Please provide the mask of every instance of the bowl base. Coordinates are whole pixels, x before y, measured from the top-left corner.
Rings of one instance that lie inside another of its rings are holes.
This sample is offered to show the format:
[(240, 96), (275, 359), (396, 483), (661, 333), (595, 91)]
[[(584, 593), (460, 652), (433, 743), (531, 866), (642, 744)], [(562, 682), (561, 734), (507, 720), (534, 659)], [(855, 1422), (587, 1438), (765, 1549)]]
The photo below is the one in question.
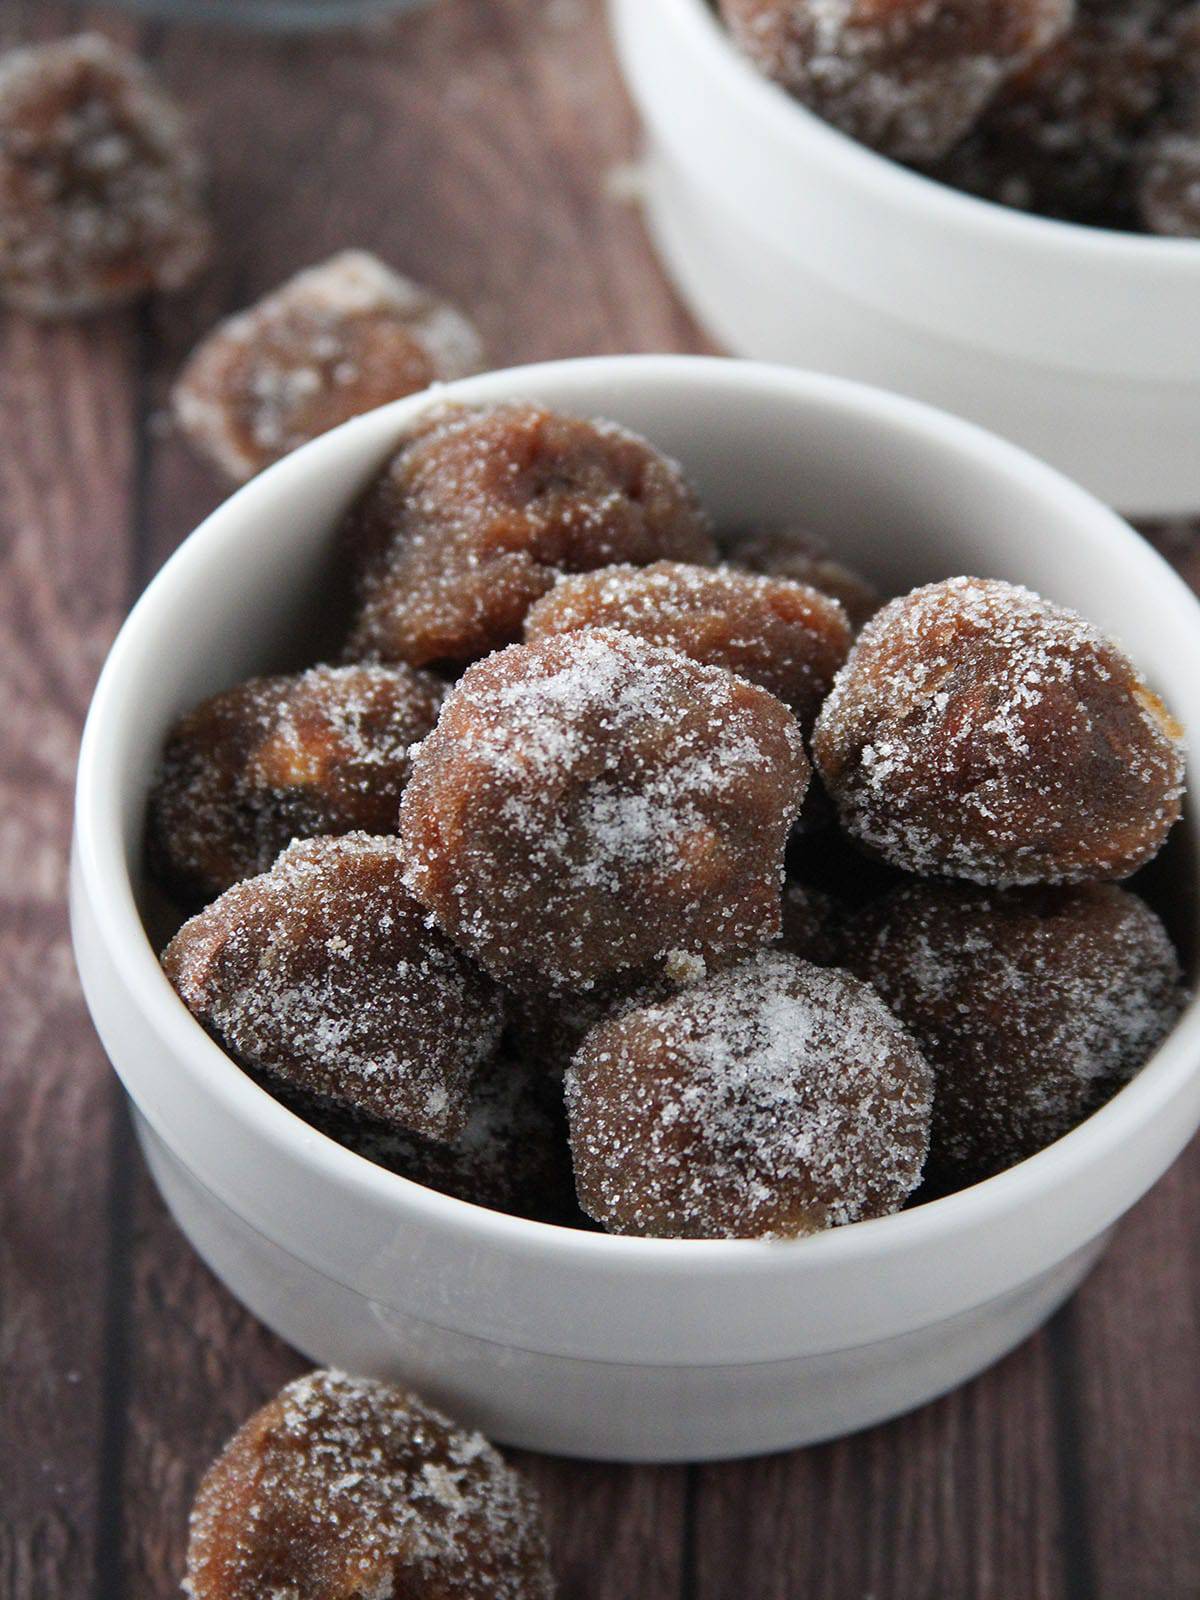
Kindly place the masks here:
[(504, 1346), (420, 1320), (349, 1289), (266, 1239), (197, 1182), (134, 1111), (135, 1128), (151, 1172), (177, 1224), (212, 1271), (255, 1316), (314, 1363), (406, 1383), (452, 1415), (503, 1444), (557, 1455), (633, 1463), (719, 1460), (782, 1451), (853, 1433), (918, 1407), (978, 1374), (1023, 1341), (1071, 1294), (1101, 1255), (1112, 1233), (1104, 1234), (1040, 1277), (998, 1300), (898, 1338), (852, 1349), (738, 1366), (638, 1366), (561, 1357)]

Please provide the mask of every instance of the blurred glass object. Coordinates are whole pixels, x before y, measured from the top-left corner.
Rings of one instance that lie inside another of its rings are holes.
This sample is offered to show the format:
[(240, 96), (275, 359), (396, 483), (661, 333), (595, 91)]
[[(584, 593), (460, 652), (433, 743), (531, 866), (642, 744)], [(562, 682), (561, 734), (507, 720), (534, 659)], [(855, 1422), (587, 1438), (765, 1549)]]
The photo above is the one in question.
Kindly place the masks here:
[(381, 20), (428, 4), (431, 0), (117, 0), (126, 10), (162, 20), (209, 22), (249, 28), (289, 30), (331, 28)]

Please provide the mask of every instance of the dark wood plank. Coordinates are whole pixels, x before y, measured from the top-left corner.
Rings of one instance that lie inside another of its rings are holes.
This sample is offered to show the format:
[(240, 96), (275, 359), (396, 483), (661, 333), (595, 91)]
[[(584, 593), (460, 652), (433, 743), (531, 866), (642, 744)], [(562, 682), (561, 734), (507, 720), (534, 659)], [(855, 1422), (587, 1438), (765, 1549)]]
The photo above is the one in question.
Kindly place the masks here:
[(1045, 1332), (974, 1384), (891, 1425), (825, 1446), (753, 1462), (700, 1468), (695, 1499), (696, 1600), (802, 1600), (839, 1600), (859, 1595), (879, 1600), (1010, 1600), (1051, 1600), (1071, 1593), (1065, 1562), (1053, 1408), (1049, 1399), (1055, 1375), (1051, 1338)]
[(1071, 1447), (1090, 1535), (1094, 1600), (1178, 1600), (1200, 1594), (1200, 1270), (1195, 1243), (1200, 1236), (1200, 1149), (1194, 1146), (1123, 1226), (1116, 1245), (1067, 1311), (1078, 1343), (1079, 1426)]
[[(594, 0), (445, 0), (385, 31), (303, 40), (241, 39), (234, 48), (204, 30), (166, 33), (157, 63), (188, 105), (214, 163), (214, 187), (223, 246), (213, 271), (196, 294), (157, 309), (153, 317), (152, 401), (165, 425), (169, 383), (193, 343), (218, 316), (250, 301), (291, 273), (343, 246), (362, 246), (456, 299), (478, 321), (494, 366), (574, 355), (636, 350), (709, 348), (663, 280), (632, 204), (613, 195), (610, 174), (634, 155), (635, 127), (607, 42), (601, 6)], [(168, 437), (153, 453), (150, 534), (154, 561), (163, 559), (226, 486)]]
[[(15, 1598), (89, 1596), (97, 1563), (101, 1473), (98, 1458), (111, 1423), (103, 1368), (115, 1309), (109, 1295), (109, 1211), (116, 1094), (78, 993), (65, 923), (66, 853), (78, 733), (96, 672), (130, 597), (129, 518), (136, 446), (130, 398), (137, 357), (132, 319), (125, 315), (74, 328), (40, 328), (17, 316), (0, 317), (0, 740), (0, 1084), (0, 1464), (0, 1594)], [(78, 7), (12, 4), (0, 13), (0, 46), (52, 34), (83, 20)]]
[(100, 1475), (98, 1457), (107, 1429), (104, 1359), (111, 1320), (106, 1290), (110, 1243), (107, 1222), (115, 1091), (78, 993), (66, 928), (66, 852), (78, 732), (98, 667), (130, 597), (129, 515), (135, 446), (130, 403), (135, 351), (132, 321), (126, 316), (75, 328), (42, 329), (7, 316), (0, 320), (0, 679), (0, 1042), (0, 1279), (3, 1317), (0, 1336), (0, 1594), (19, 1600), (90, 1595), (96, 1557)]

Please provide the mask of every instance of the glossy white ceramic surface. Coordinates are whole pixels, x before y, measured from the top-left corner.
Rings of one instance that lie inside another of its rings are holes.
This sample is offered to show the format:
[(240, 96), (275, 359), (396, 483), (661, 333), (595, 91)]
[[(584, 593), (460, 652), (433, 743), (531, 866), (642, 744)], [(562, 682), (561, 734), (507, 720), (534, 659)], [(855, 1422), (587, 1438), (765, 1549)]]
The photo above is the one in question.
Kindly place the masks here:
[(609, 0), (619, 55), (647, 131), (647, 216), (664, 261), (703, 322), (733, 353), (837, 373), (923, 398), (1013, 439), (1133, 515), (1200, 512), (1200, 354), (1200, 241), (1140, 237), (1049, 221), (978, 200), (909, 172), (838, 133), (761, 75), (734, 47), (707, 0)]
[[(633, 1459), (698, 1459), (770, 1449), (851, 1430), (915, 1405), (977, 1371), (1023, 1337), (1075, 1286), (1114, 1223), (1172, 1160), (1200, 1122), (1200, 1013), (1194, 1005), (1152, 1062), (1108, 1107), (1049, 1150), (984, 1185), (913, 1211), (791, 1243), (648, 1241), (574, 1232), (487, 1212), (424, 1189), (355, 1157), (299, 1121), (244, 1076), (191, 1018), (165, 981), (142, 923), (140, 842), (145, 794), (165, 729), (181, 708), (242, 676), (311, 657), (328, 623), (330, 535), (338, 514), (384, 459), (422, 404), (421, 397), (379, 410), (305, 447), (242, 489), (199, 528), (152, 583), (118, 637), (97, 689), (81, 752), (72, 887), (73, 926), (80, 972), (98, 1031), (133, 1100), (153, 1170), (180, 1224), (235, 1293), (308, 1356), (413, 1380), (504, 1440), (571, 1453)], [(527, 394), (572, 411), (616, 417), (682, 459), (719, 521), (789, 518), (825, 534), (888, 590), (962, 570), (1024, 581), (1118, 633), (1185, 725), (1200, 727), (1200, 607), (1173, 572), (1115, 516), (1050, 469), (974, 428), (919, 405), (837, 380), (748, 363), (676, 357), (625, 357), (556, 363), (468, 380), (445, 392), (468, 401)], [(1196, 822), (1190, 816), (1171, 847), (1180, 906), (1175, 932), (1196, 949)]]

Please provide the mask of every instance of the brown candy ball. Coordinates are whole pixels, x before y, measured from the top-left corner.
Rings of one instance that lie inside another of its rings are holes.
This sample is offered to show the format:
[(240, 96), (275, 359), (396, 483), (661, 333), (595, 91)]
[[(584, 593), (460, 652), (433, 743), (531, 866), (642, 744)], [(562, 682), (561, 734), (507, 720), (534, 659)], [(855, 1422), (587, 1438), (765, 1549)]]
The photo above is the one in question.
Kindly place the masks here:
[(841, 604), (853, 628), (858, 631), (883, 603), (883, 595), (863, 575), (834, 556), (827, 543), (805, 530), (785, 527), (773, 529), (752, 528), (726, 535), (724, 548), (730, 564), (769, 576), (791, 579), (828, 595)]
[(1162, 95), (1161, 41), (1143, 18), (1123, 9), (1081, 17), (1071, 31), (1005, 86), (969, 136), (932, 174), (953, 185), (1014, 207), (1077, 222), (1126, 227), (1134, 225), (1134, 169), (1142, 137)]
[(591, 627), (613, 627), (679, 651), (697, 661), (727, 669), (767, 689), (790, 708), (807, 731), (851, 646), (851, 628), (840, 605), (825, 595), (787, 580), (738, 572), (728, 568), (708, 569), (675, 562), (658, 562), (643, 568), (621, 565), (565, 577), (529, 610), (524, 627), (530, 641)]
[(290, 1108), (330, 1138), (387, 1170), (463, 1201), (533, 1220), (572, 1225), (582, 1222), (575, 1199), (561, 1090), (549, 1075), (503, 1046), (498, 1055), (481, 1069), (471, 1090), (469, 1113), (462, 1133), (451, 1143), (435, 1141), (344, 1110), (330, 1102), (288, 1094), (282, 1097)]
[(354, 416), (411, 393), (479, 370), (483, 352), (476, 330), (452, 305), (367, 253), (351, 249), (298, 274), (248, 309), (220, 323), (193, 352), (173, 391), (173, 405), (181, 427), (197, 448), (237, 481), (245, 480), (292, 450)]
[(902, 160), (928, 160), (943, 154), (964, 134), (1002, 83), (1062, 33), (1072, 18), (1072, 0), (841, 0), (832, 6), (827, 0), (718, 0), (735, 40), (761, 69), (838, 128), (869, 145)]
[(348, 519), (345, 538), (362, 575), (362, 606), (347, 649), (350, 656), (406, 661), (413, 665), (465, 663), (519, 638), (526, 611), (564, 571), (583, 571), (617, 562), (642, 564), (665, 558), (711, 564), (716, 554), (705, 517), (679, 468), (643, 440), (613, 423), (562, 416), (534, 403), (511, 402), (487, 411), (452, 410), (433, 415), (422, 430), (400, 450)]
[(509, 648), (472, 667), (449, 695), (436, 729), (421, 746), (401, 806), (401, 827), (409, 862), (405, 880), (444, 930), (501, 980), (522, 991), (574, 990), (678, 952), (728, 957), (777, 936), (783, 847), (809, 777), (800, 728), (783, 705), (756, 685), (625, 633), (596, 629)]
[(1001, 886), (1125, 877), (1155, 855), (1179, 813), (1184, 769), (1179, 727), (1118, 648), (1076, 614), (1009, 583), (963, 577), (921, 588), (885, 607), (863, 631), (821, 712), (813, 740), (814, 758), (844, 827), (859, 843), (902, 869)]
[(1076, 1125), (1136, 1072), (1172, 1026), (1184, 999), (1178, 960), (1161, 921), (1143, 901), (1113, 885), (994, 892), (955, 885), (909, 884), (858, 914), (847, 933), (848, 961), (882, 996), (915, 1036), (938, 1078), (928, 1172), (937, 1187), (956, 1188), (984, 1179), (1046, 1146)]
[(464, 1430), (402, 1389), (332, 1371), (319, 1371), (294, 1381), (241, 1427), (202, 1480), (192, 1514), (185, 1586), (193, 1600), (379, 1600), (385, 1596), (429, 1600), (551, 1600), (554, 1590), (540, 1510), (535, 1494), (481, 1435)]
[(181, 928), (162, 955), (165, 971), (185, 1004), (225, 1048), (248, 1068), (436, 1140), (454, 1141), (466, 1127), (473, 1076), (497, 1048), (502, 1010), (495, 988), (441, 935), (427, 927), (425, 915), (403, 886), (405, 855), (397, 840), (359, 834), (294, 842), (267, 873), (236, 885)]
[(298, 675), (256, 679), (207, 699), (177, 722), (167, 739), (163, 762), (150, 802), (148, 834), (151, 861), (165, 887), (183, 901), (204, 903), (240, 879), (266, 870), (291, 838), (362, 831), (382, 834), (396, 831), (400, 795), (411, 771), (409, 748), (433, 727), (445, 690), (440, 681), (407, 666), (317, 667)]
[(662, 1003), (627, 1010), (590, 1032), (567, 1074), (566, 1091), (577, 1191), (584, 1210), (613, 1232), (663, 1237), (790, 1237), (897, 1210), (919, 1182), (928, 1140), (933, 1088), (932, 1073), (907, 1033), (870, 988), (849, 975), (771, 950), (718, 974)]
[(0, 300), (36, 315), (67, 316), (122, 303), (154, 289), (177, 289), (193, 279), (209, 257), (212, 236), (203, 196), (203, 170), (176, 106), (134, 57), (96, 34), (81, 35), (0, 55)]

